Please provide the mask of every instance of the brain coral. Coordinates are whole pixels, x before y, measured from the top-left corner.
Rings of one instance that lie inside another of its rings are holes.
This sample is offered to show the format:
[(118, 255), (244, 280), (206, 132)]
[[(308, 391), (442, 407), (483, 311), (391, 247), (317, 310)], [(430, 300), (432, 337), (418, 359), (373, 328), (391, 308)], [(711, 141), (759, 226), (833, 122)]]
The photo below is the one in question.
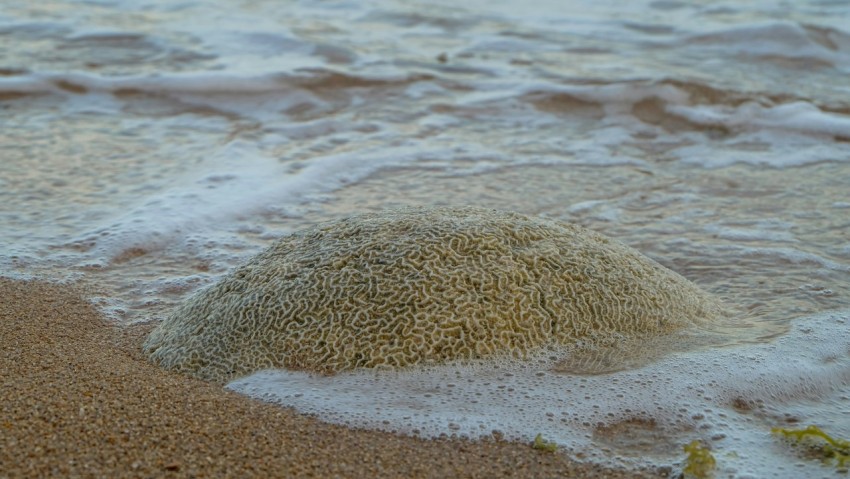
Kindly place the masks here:
[(143, 348), (161, 366), (217, 381), (224, 381), (265, 368), (280, 367), (332, 373), (353, 368), (395, 367), (506, 355), (520, 358), (549, 346), (608, 339), (660, 335), (715, 318), (722, 311), (717, 302), (690, 282), (625, 245), (579, 226), (513, 213), (475, 208), (411, 208), (361, 215), (321, 224), (285, 237), (218, 282), (189, 299), (151, 333)]

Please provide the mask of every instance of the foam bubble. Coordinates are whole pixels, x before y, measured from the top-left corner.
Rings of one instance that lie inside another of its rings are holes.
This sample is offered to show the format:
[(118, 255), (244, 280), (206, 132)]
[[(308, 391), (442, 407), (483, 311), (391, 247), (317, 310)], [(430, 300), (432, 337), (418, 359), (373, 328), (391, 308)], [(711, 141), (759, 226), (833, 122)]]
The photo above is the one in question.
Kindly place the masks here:
[(433, 437), (441, 434), (484, 438), (496, 431), (513, 440), (530, 441), (538, 434), (559, 444), (570, 456), (617, 466), (681, 466), (685, 456), (680, 447), (697, 438), (710, 446), (718, 462), (718, 477), (827, 477), (835, 470), (804, 458), (769, 433), (771, 427), (818, 423), (836, 436), (850, 436), (846, 407), (807, 407), (813, 401), (832, 405), (850, 392), (850, 311), (798, 319), (788, 333), (772, 342), (675, 354), (645, 367), (596, 376), (574, 376), (555, 372), (553, 359), (522, 362), (478, 363), (471, 366), (450, 365), (403, 371), (348, 371), (330, 377), (285, 370), (266, 370), (232, 382), (227, 387), (242, 393), (286, 406), (334, 423)]

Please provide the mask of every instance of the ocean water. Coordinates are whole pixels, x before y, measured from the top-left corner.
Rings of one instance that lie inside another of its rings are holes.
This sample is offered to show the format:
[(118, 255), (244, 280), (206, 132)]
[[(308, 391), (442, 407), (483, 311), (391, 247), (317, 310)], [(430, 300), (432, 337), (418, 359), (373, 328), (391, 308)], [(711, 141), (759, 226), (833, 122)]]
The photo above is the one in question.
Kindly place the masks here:
[[(550, 372), (544, 364), (419, 371), (410, 375), (357, 373), (329, 379), (272, 371), (230, 385), (333, 421), (421, 434), (489, 435), (494, 429), (516, 440), (529, 440), (541, 431), (575, 458), (623, 465), (681, 466), (681, 445), (697, 438), (715, 449), (720, 477), (829, 477), (837, 472), (769, 435), (769, 427), (817, 424), (838, 435), (850, 436), (850, 8), (844, 1), (506, 1), (213, 1), (115, 0), (0, 2), (0, 275), (82, 282), (107, 315), (122, 324), (161, 319), (178, 303), (289, 232), (332, 218), (403, 205), (474, 205), (513, 210), (577, 223), (621, 240), (700, 285), (740, 311), (739, 330), (723, 348), (673, 355), (633, 371), (582, 378)], [(396, 390), (420, 399), (411, 413), (388, 392)], [(450, 376), (475, 387), (445, 395)], [(498, 388), (505, 377), (519, 378), (515, 385)], [(500, 389), (535, 392), (504, 396)]]

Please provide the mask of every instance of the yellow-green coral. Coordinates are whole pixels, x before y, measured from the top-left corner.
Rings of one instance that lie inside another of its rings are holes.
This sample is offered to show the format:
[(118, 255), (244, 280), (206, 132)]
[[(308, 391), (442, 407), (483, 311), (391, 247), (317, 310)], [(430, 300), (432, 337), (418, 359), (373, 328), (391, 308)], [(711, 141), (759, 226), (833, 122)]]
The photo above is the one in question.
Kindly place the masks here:
[(323, 224), (287, 236), (175, 310), (148, 338), (143, 349), (161, 366), (222, 383), (269, 367), (332, 373), (359, 368), (390, 368), (499, 357), (525, 358), (552, 346), (593, 345), (655, 338), (720, 318), (724, 313), (721, 303), (682, 277), (619, 242), (578, 226), (514, 213), (476, 208), (412, 208), (360, 215)]
[(689, 478), (689, 477), (701, 479), (712, 477), (716, 464), (715, 459), (708, 448), (704, 447), (699, 440), (695, 440), (683, 447), (684, 450), (688, 455), (685, 466), (683, 469), (684, 477)]
[(553, 452), (557, 451), (558, 446), (553, 442), (547, 440), (542, 437), (542, 434), (538, 434), (535, 438), (532, 447), (535, 449)]
[(825, 460), (835, 459), (837, 466), (843, 468), (850, 465), (850, 441), (832, 437), (816, 426), (812, 425), (804, 429), (796, 430), (780, 428), (773, 428), (772, 433), (792, 438), (799, 442), (806, 441), (807, 444), (814, 446), (814, 450), (820, 453)]

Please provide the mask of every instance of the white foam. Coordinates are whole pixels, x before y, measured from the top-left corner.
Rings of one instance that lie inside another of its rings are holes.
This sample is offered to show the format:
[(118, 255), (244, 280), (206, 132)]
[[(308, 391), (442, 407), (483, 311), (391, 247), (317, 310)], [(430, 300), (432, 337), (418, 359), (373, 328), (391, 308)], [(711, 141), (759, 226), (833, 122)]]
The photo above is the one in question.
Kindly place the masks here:
[(796, 22), (788, 21), (777, 21), (757, 24), (740, 25), (729, 28), (692, 36), (686, 41), (706, 47), (721, 47), (726, 54), (730, 52), (755, 56), (770, 56), (792, 58), (818, 59), (836, 65), (847, 65), (849, 60), (850, 35), (835, 29), (822, 32), (807, 28)]
[[(452, 159), (471, 154), (476, 158), (488, 151), (465, 151), (428, 148), (420, 142), (412, 140), (376, 151), (367, 149), (315, 157), (297, 163), (280, 161), (263, 154), (256, 145), (241, 141), (232, 142), (183, 178), (175, 181), (171, 189), (143, 198), (138, 206), (117, 214), (100, 225), (72, 239), (71, 243), (92, 251), (91, 257), (106, 261), (134, 248), (148, 252), (162, 250), (174, 243), (182, 243), (186, 248), (186, 239), (204, 234), (205, 242), (215, 235), (244, 231), (263, 223), (262, 212), (291, 212), (304, 203), (321, 201), (322, 196), (359, 181), (383, 169), (401, 167), (415, 163), (423, 167), (452, 169)], [(501, 156), (493, 153), (494, 162)]]
[(692, 106), (669, 104), (666, 111), (686, 118), (697, 124), (708, 126), (725, 126), (736, 130), (761, 128), (820, 135), (829, 135), (844, 138), (850, 138), (850, 117), (836, 113), (824, 112), (814, 105), (801, 101), (771, 106), (764, 106), (754, 102), (747, 102), (736, 107), (699, 105)]
[(609, 200), (591, 200), (572, 204), (566, 211), (573, 215), (580, 215), (583, 217), (603, 221), (617, 221), (620, 217), (622, 213), (622, 209), (612, 205)]
[(517, 96), (537, 94), (564, 94), (585, 102), (598, 104), (604, 108), (606, 113), (611, 116), (630, 115), (633, 105), (642, 101), (656, 98), (671, 104), (687, 104), (689, 94), (683, 90), (672, 85), (640, 82), (622, 82), (593, 85), (584, 85), (580, 84), (568, 85), (537, 81), (527, 81), (520, 84), (502, 85), (492, 82), (487, 89), (482, 89), (465, 97), (465, 102), (504, 101)]
[[(825, 162), (848, 162), (850, 156), (837, 149), (832, 142), (826, 141), (821, 137), (805, 135), (801, 133), (777, 131), (758, 131), (742, 133), (715, 143), (710, 148), (700, 144), (676, 148), (671, 151), (685, 163), (713, 169), (726, 167), (738, 163), (776, 168), (791, 168)], [(749, 149), (747, 145), (765, 145), (760, 149)]]
[(31, 93), (62, 93), (59, 83), (67, 83), (81, 86), (90, 91), (105, 91), (134, 90), (156, 92), (225, 93), (231, 92), (256, 93), (279, 91), (285, 88), (284, 80), (286, 76), (279, 74), (251, 75), (240, 75), (229, 73), (210, 72), (200, 73), (172, 73), (160, 75), (112, 77), (81, 73), (42, 72), (8, 77), (0, 77), (0, 89), (10, 92)]
[(831, 260), (823, 256), (801, 249), (796, 249), (789, 247), (751, 247), (739, 245), (730, 245), (726, 246), (719, 246), (717, 251), (727, 254), (733, 254), (741, 257), (754, 256), (760, 256), (783, 260), (795, 264), (808, 264), (827, 269), (837, 271), (850, 271), (850, 265)]
[[(562, 446), (569, 455), (600, 463), (626, 467), (647, 465), (681, 467), (684, 456), (681, 446), (697, 438), (710, 445), (718, 462), (718, 477), (829, 477), (835, 470), (814, 461), (805, 461), (769, 432), (772, 426), (786, 427), (789, 413), (800, 424), (816, 424), (838, 436), (850, 436), (846, 398), (850, 388), (850, 311), (795, 320), (789, 332), (774, 342), (675, 354), (638, 369), (597, 376), (572, 376), (551, 372), (551, 359), (521, 364), (478, 364), (471, 367), (449, 366), (399, 372), (356, 371), (329, 377), (279, 370), (264, 371), (232, 382), (227, 387), (242, 393), (286, 406), (333, 423), (435, 437), (445, 434), (481, 438), (497, 430), (512, 440), (530, 441), (538, 434)], [(807, 407), (810, 401), (845, 397), (842, 407)]]
[(795, 242), (797, 241), (790, 231), (794, 224), (776, 219), (766, 219), (747, 222), (738, 222), (733, 225), (728, 225), (720, 223), (713, 223), (705, 226), (706, 231), (715, 235), (719, 238), (735, 241), (758, 241), (762, 240), (779, 243), (786, 242)]
[[(562, 94), (600, 107), (604, 113), (599, 126), (582, 136), (572, 138), (568, 144), (553, 146), (570, 153), (577, 159), (588, 164), (603, 166), (607, 162), (640, 163), (625, 146), (635, 141), (635, 137), (654, 138), (661, 144), (667, 142), (684, 145), (664, 148), (684, 162), (710, 168), (720, 168), (740, 163), (784, 168), (802, 166), (822, 162), (847, 162), (850, 156), (836, 148), (834, 139), (850, 139), (850, 116), (843, 113), (826, 111), (809, 102), (799, 101), (773, 105), (764, 105), (753, 101), (734, 106), (723, 103), (709, 104), (694, 104), (690, 94), (683, 89), (664, 83), (625, 82), (605, 85), (557, 85), (534, 83), (508, 88), (485, 90), (466, 96), (466, 102), (506, 102), (515, 97), (543, 98)], [(641, 121), (634, 113), (635, 105), (647, 100), (660, 101), (666, 113), (678, 119), (709, 129), (705, 131), (684, 131), (672, 133), (659, 126)], [(715, 139), (706, 147), (706, 132), (716, 128), (729, 132), (725, 137)]]

